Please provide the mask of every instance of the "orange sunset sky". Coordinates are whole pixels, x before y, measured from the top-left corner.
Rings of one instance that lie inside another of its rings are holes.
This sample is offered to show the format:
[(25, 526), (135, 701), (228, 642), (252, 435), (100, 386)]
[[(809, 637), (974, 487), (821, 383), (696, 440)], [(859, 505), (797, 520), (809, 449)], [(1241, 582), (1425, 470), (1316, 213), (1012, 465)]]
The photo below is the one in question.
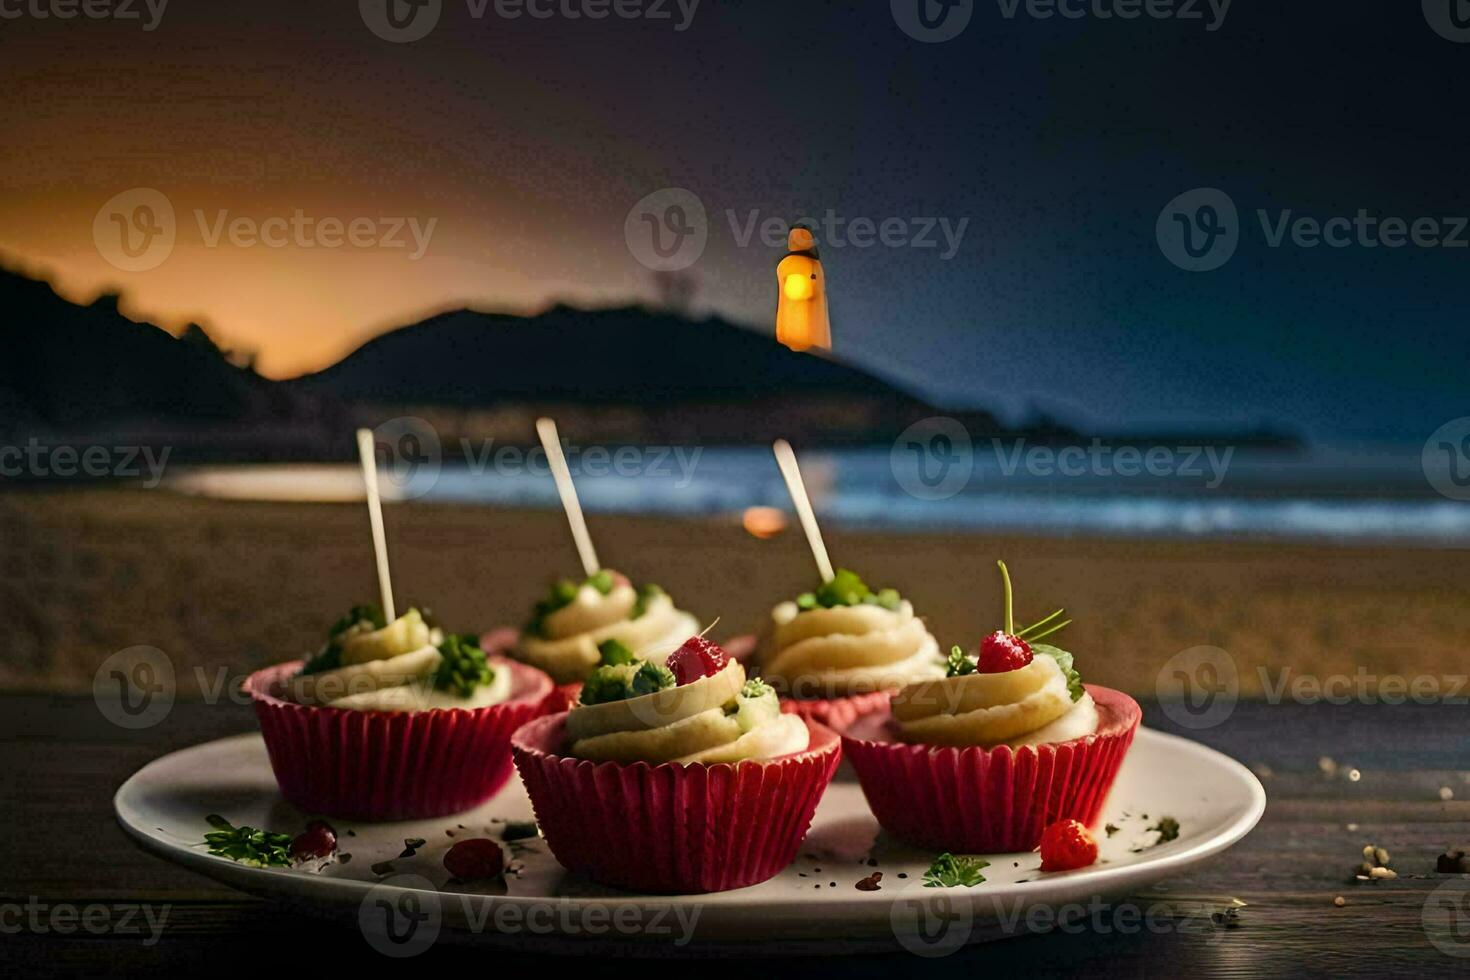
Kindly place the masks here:
[[(0, 103), (0, 262), (45, 277), (72, 300), (88, 300), (104, 289), (122, 290), (124, 312), (176, 330), (195, 318), (224, 346), (254, 351), (260, 372), (281, 378), (326, 366), (383, 329), (458, 305), (530, 313), (557, 300), (596, 305), (651, 299), (651, 274), (630, 255), (623, 238), (624, 216), (639, 197), (689, 176), (623, 135), (613, 96), (586, 87), (558, 86), (551, 75), (560, 57), (593, 57), (606, 46), (601, 38), (525, 39), (514, 68), (500, 59), (506, 39), (451, 33), (408, 47), (385, 44), (367, 32), (352, 8), (316, 24), (286, 23), (232, 4), (227, 36), (216, 26), (220, 13), (179, 3), (153, 32), (109, 22), (4, 21), (0, 32), (8, 93)], [(411, 260), (408, 248), (209, 245), (207, 231), (225, 211), (231, 219), (291, 218), (298, 209), (311, 219), (412, 218), (434, 226), (423, 258)], [(145, 272), (123, 272), (103, 258), (92, 237), (93, 218), (112, 196), (137, 186), (159, 189), (174, 208), (178, 240), (165, 262)], [(699, 266), (700, 307), (756, 323), (772, 316), (774, 255), (749, 251)]]

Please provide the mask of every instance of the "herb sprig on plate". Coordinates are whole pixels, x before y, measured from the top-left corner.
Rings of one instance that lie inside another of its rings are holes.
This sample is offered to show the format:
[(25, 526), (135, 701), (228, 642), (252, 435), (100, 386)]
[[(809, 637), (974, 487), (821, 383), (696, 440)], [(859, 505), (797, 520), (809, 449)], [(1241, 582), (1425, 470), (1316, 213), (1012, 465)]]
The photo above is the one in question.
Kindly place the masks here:
[(982, 872), (991, 863), (982, 858), (962, 855), (957, 856), (947, 852), (938, 856), (923, 875), (923, 887), (973, 887), (987, 881)]
[(248, 826), (233, 827), (224, 817), (217, 814), (209, 814), (205, 820), (216, 830), (205, 834), (204, 841), (211, 855), (222, 856), (241, 863), (257, 867), (290, 867), (293, 863), (290, 853), (292, 835), (275, 833)]

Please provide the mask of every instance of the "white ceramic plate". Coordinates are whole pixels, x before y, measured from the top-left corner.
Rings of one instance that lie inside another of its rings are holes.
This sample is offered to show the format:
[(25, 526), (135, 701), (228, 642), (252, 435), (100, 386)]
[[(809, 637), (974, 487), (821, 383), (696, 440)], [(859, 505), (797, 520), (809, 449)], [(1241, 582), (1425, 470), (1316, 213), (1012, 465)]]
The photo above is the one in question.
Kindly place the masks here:
[[(502, 838), (507, 822), (528, 821), (532, 810), (517, 778), (483, 807), (449, 818), (388, 824), (336, 824), (340, 850), (351, 857), (318, 870), (258, 869), (209, 855), (201, 844), (208, 814), (219, 813), (234, 823), (295, 834), (307, 819), (279, 797), (260, 736), (243, 735), (200, 745), (160, 758), (133, 775), (114, 796), (121, 825), (147, 850), (247, 892), (286, 901), (327, 917), (356, 918), (368, 942), (393, 955), (407, 955), (438, 939), (493, 941), (589, 948), (631, 942), (705, 951), (748, 942), (784, 943), (789, 949), (902, 945), (924, 953), (945, 952), (963, 943), (1045, 927), (1058, 907), (1080, 915), (1103, 900), (1132, 893), (1220, 853), (1247, 834), (1264, 812), (1265, 791), (1248, 769), (1219, 753), (1176, 736), (1140, 729), (1103, 815), (1117, 830), (1107, 837), (1099, 830), (1101, 859), (1093, 868), (1042, 875), (1037, 854), (990, 856), (985, 883), (972, 888), (925, 888), (920, 879), (935, 855), (898, 844), (881, 835), (854, 778), (844, 769), (827, 791), (797, 861), (775, 879), (749, 888), (711, 895), (669, 898), (634, 895), (597, 886), (565, 873), (539, 837), (509, 845), (512, 872), (503, 884), (454, 883), (442, 864), (443, 853), (457, 840), (479, 836)], [(1179, 835), (1165, 844), (1150, 828), (1166, 815), (1179, 821)], [(859, 890), (858, 881), (881, 871), (878, 890)], [(409, 858), (399, 857), (411, 837), (427, 841)]]

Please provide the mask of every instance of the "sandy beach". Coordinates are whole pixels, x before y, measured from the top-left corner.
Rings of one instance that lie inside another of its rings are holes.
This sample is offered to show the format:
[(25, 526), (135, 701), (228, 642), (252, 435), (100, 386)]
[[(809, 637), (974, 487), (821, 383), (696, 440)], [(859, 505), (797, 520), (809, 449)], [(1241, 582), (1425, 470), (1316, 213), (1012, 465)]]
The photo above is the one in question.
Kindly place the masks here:
[[(1470, 631), (1470, 605), (1462, 600), (1470, 566), (1468, 551), (1378, 547), (856, 532), (828, 529), (833, 560), (910, 597), (942, 644), (971, 644), (998, 623), (1000, 592), (993, 560), (1005, 557), (1017, 582), (1018, 615), (1038, 617), (1063, 604), (1075, 621), (1064, 637), (1088, 680), (1148, 695), (1171, 656), (1204, 644), (1228, 650), (1238, 668), (1242, 695), (1260, 695), (1296, 675), (1364, 677), (1371, 689), (1385, 675), (1441, 678), (1445, 694), (1464, 670), (1463, 639)], [(328, 624), (350, 605), (376, 598), (366, 516), (360, 505), (225, 502), (160, 491), (81, 489), (0, 494), (0, 618), (6, 639), (0, 669), (3, 689), (88, 691), (99, 664), (112, 653), (138, 644), (158, 647), (174, 662), (182, 698), (200, 696), (199, 688), (314, 649)], [(448, 627), (465, 632), (521, 622), (549, 579), (573, 572), (577, 560), (560, 513), (414, 503), (390, 506), (386, 518), (399, 603), (429, 604)], [(810, 556), (795, 529), (761, 541), (744, 532), (736, 518), (690, 520), (592, 515), (589, 522), (605, 564), (667, 588), (681, 605), (707, 621), (720, 615), (719, 636), (757, 630), (774, 602), (812, 587)]]

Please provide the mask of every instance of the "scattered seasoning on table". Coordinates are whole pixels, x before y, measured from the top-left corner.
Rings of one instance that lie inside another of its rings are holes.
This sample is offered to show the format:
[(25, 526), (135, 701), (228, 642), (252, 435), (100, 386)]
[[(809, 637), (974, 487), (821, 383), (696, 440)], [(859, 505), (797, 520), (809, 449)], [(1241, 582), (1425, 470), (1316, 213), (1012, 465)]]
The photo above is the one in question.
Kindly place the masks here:
[(832, 882), (829, 882), (829, 887), (835, 888), (838, 884), (834, 881), (830, 881)]
[(1356, 869), (1355, 876), (1357, 880), (1381, 880), (1397, 878), (1397, 874), (1388, 867), (1391, 860), (1391, 855), (1386, 849), (1370, 844), (1365, 845), (1362, 850), (1362, 861)]
[(808, 874), (799, 872), (798, 875), (804, 878), (808, 876), (806, 875)]
[(1437, 873), (1454, 874), (1470, 873), (1470, 845), (1447, 848), (1445, 852), (1437, 857), (1435, 869)]
[(354, 829), (348, 829), (346, 832), (347, 835), (353, 837), (357, 836)]
[(855, 883), (855, 888), (860, 891), (869, 892), (880, 890), (881, 886), (879, 883), (884, 874), (880, 871), (872, 874), (862, 879)]
[(338, 862), (344, 864), (350, 862), (353, 854), (344, 852), (338, 854), (337, 858)]
[(907, 873), (900, 872), (896, 875), (900, 879), (907, 879), (908, 877)]
[(426, 845), (426, 840), (422, 838), (404, 838), (405, 850), (398, 856), (401, 858), (410, 858), (416, 855), (416, 850)]
[(371, 866), (371, 871), (376, 875), (382, 876), (387, 875), (393, 872), (394, 867), (391, 861), (383, 861), (375, 864)]
[(1111, 823), (1107, 823), (1104, 828), (1107, 836), (1110, 837), (1114, 836), (1120, 829), (1117, 825)]
[(880, 865), (876, 858), (869, 858), (866, 863), (870, 867), (876, 868)]
[(1333, 901), (1334, 906), (1341, 908), (1345, 906), (1346, 902), (1343, 896), (1339, 895), (1334, 898)]

